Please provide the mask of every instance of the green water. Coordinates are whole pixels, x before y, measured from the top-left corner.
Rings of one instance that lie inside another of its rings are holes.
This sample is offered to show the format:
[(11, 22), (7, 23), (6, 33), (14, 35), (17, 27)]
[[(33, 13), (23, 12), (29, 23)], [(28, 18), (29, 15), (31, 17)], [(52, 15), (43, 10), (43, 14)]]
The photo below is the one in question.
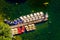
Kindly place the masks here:
[[(11, 21), (12, 20), (18, 18), (20, 16), (26, 15), (32, 13), (42, 11), (45, 13), (46, 12), (48, 12), (49, 16), (49, 18), (48, 22), (42, 23), (36, 25), (36, 30), (33, 32), (25, 33), (21, 35), (18, 36), (23, 40), (60, 40), (60, 30), (59, 32), (60, 28), (60, 2), (59, 4), (60, 0), (50, 0), (48, 6), (47, 7), (43, 7), (32, 5), (32, 7), (31, 7), (26, 3), (17, 5), (13, 4), (9, 4), (5, 2), (3, 2), (3, 0), (2, 1), (2, 4), (0, 6), (0, 11), (5, 14), (7, 15), (4, 17), (8, 19), (9, 17)], [(1, 4), (1, 0), (0, 2)], [(4, 5), (5, 4), (7, 5)], [(8, 15), (8, 13), (9, 13), (9, 14)]]

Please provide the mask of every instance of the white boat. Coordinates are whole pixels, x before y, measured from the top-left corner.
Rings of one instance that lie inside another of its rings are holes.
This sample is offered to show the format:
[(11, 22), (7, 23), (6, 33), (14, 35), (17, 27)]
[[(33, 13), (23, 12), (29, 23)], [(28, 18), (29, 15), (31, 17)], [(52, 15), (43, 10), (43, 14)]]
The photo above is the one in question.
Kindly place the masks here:
[(48, 13), (46, 13), (45, 16), (45, 21), (48, 20)]
[(37, 12), (38, 18), (40, 21), (41, 17), (41, 16), (39, 12)]
[(25, 16), (22, 17), (25, 19), (27, 19), (27, 17)]
[(24, 19), (21, 15), (20, 19), (24, 20)]
[(41, 16), (37, 16), (39, 17), (39, 19), (40, 21), (42, 17)]
[(35, 20), (38, 20), (38, 16), (35, 12), (34, 14)]
[(31, 15), (27, 15), (27, 17), (31, 23), (32, 19), (30, 16)]
[(31, 20), (34, 21), (35, 21), (35, 18), (33, 14), (30, 14)]
[(40, 16), (44, 16), (44, 13), (42, 12), (40, 12)]
[(33, 24), (31, 24), (34, 31), (36, 28), (37, 27)]
[(18, 29), (17, 28), (13, 28), (12, 30), (11, 28), (12, 35), (18, 34)]
[(40, 16), (40, 13), (39, 12), (35, 13), (39, 16)]
[(33, 30), (31, 23), (29, 26), (28, 24), (29, 28), (29, 31)]
[(28, 21), (23, 18), (27, 18), (25, 16), (24, 17), (20, 17), (24, 22), (25, 23)]
[(27, 31), (29, 31), (29, 27), (26, 25), (25, 27)]

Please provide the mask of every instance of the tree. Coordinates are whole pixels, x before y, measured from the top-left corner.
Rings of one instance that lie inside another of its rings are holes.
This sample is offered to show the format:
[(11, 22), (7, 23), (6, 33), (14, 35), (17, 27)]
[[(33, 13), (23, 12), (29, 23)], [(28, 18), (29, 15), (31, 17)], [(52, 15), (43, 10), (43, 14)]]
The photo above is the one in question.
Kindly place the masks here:
[(11, 30), (8, 24), (6, 24), (2, 22), (0, 22), (0, 40), (12, 40), (12, 37)]

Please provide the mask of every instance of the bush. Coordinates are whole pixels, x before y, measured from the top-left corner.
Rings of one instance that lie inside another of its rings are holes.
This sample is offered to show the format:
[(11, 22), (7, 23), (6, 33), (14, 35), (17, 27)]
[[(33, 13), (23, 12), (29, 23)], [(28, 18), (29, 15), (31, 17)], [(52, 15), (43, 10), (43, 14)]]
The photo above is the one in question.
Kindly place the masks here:
[(0, 40), (12, 40), (12, 37), (11, 30), (8, 24), (6, 24), (2, 22), (0, 22)]

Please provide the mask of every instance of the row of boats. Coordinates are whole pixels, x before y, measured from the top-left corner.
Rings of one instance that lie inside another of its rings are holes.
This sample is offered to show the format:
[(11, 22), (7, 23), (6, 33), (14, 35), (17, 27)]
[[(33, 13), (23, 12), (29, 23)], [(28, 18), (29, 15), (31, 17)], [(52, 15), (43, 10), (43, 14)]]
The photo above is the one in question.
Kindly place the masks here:
[(31, 24), (29, 25), (17, 26), (19, 27), (13, 28), (11, 29), (12, 35), (21, 34), (28, 32), (34, 31), (36, 28), (35, 24)]
[(4, 22), (10, 25), (11, 29), (13, 35), (17, 34), (21, 34), (27, 31), (27, 32), (30, 31), (37, 29), (36, 28), (35, 23), (44, 22), (42, 21), (47, 21), (48, 19), (48, 14), (46, 12), (45, 14), (42, 12), (38, 12), (36, 13), (30, 14), (25, 16), (21, 16), (15, 20), (14, 21), (10, 21), (6, 19), (5, 18)]
[(6, 19), (3, 21), (6, 23), (10, 25), (11, 26), (19, 24), (18, 23), (22, 24), (35, 23), (42, 22), (43, 21), (47, 21), (48, 19), (48, 14), (47, 13), (45, 14), (42, 12), (39, 12), (31, 14), (25, 16), (21, 16), (15, 20), (11, 21), (10, 21)]

